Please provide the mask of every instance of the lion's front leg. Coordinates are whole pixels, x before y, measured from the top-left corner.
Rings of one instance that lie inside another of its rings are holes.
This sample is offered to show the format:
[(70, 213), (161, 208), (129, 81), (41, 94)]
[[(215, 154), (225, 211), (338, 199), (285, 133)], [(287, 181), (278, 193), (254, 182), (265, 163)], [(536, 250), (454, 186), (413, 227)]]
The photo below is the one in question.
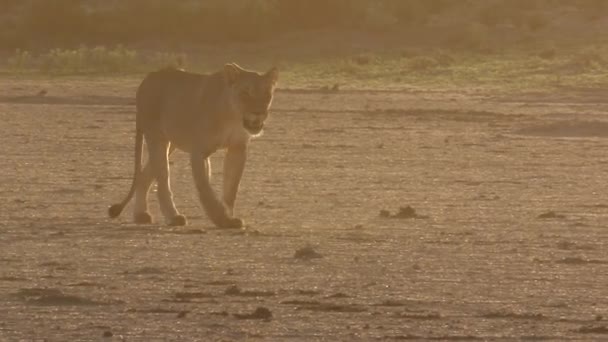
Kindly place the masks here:
[(191, 163), (193, 175), (199, 195), (200, 201), (208, 216), (215, 225), (221, 228), (241, 228), (244, 224), (241, 219), (233, 217), (226, 206), (221, 200), (217, 198), (216, 194), (211, 185), (210, 180), (210, 167), (211, 167), (209, 158), (199, 153), (191, 153)]
[(224, 201), (231, 215), (234, 215), (234, 208), (239, 185), (244, 171), (247, 155), (247, 146), (243, 143), (242, 145), (230, 146), (227, 151), (224, 161), (223, 178), (223, 195)]

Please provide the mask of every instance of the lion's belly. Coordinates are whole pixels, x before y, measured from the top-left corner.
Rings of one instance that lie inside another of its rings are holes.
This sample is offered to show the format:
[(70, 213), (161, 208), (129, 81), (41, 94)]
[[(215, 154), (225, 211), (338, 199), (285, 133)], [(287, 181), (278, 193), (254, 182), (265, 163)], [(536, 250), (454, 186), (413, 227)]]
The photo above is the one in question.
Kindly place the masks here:
[(164, 134), (174, 147), (188, 153), (195, 151), (200, 151), (203, 153), (213, 153), (219, 149), (224, 149), (235, 145), (246, 144), (249, 139), (249, 135), (239, 122), (219, 128), (210, 127), (206, 125), (202, 127), (195, 125), (180, 126), (177, 122), (168, 120), (165, 125)]
[(170, 141), (172, 145), (180, 150), (187, 152), (191, 152), (193, 149), (193, 142), (192, 129), (189, 127), (180, 127), (174, 123), (167, 123), (164, 127), (164, 134), (166, 138)]

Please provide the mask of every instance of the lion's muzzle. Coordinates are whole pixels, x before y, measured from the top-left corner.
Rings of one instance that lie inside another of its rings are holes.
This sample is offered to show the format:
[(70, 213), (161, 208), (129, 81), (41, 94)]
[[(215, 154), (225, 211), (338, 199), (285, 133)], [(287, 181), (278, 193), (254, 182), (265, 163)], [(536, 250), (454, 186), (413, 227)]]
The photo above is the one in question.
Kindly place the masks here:
[(253, 120), (249, 120), (245, 119), (244, 121), (243, 119), (243, 125), (246, 130), (251, 134), (255, 135), (260, 133), (263, 130), (264, 126), (264, 121), (255, 119)]

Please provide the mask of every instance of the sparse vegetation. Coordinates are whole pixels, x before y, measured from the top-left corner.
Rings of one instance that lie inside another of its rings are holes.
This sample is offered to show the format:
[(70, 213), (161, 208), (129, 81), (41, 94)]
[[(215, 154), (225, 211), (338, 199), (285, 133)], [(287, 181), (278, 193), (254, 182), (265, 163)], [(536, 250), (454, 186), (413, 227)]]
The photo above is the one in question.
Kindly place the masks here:
[[(449, 49), (390, 50), (373, 52), (355, 53), (347, 57), (331, 57), (292, 60), (288, 58), (280, 64), (281, 72), (281, 86), (319, 89), (325, 85), (329, 92), (352, 88), (369, 88), (400, 89), (411, 86), (457, 87), (476, 85), (498, 88), (529, 89), (551, 88), (557, 86), (575, 86), (596, 87), (608, 85), (608, 61), (605, 57), (607, 47), (598, 45), (579, 49), (570, 49), (551, 46), (531, 51), (525, 49), (499, 53), (482, 54)], [(5, 66), (0, 68), (3, 73), (27, 75), (37, 74), (54, 75), (76, 75), (83, 74), (102, 75), (139, 74), (167, 66), (182, 66), (190, 70), (207, 72), (218, 68), (225, 60), (202, 53), (186, 53), (137, 50), (118, 45), (113, 47), (81, 47), (74, 49), (55, 49), (39, 52), (17, 49), (5, 57)], [(248, 66), (267, 65), (269, 56), (266, 52), (253, 56), (249, 55), (239, 61)]]
[(143, 56), (134, 50), (119, 45), (111, 48), (103, 46), (90, 47), (82, 46), (76, 49), (65, 49), (57, 48), (37, 54), (26, 50), (17, 49), (13, 54), (8, 57), (7, 64), (10, 71), (19, 73), (30, 72), (39, 72), (53, 74), (111, 73), (119, 73), (141, 71), (155, 67), (159, 67), (171, 65), (176, 66), (181, 65), (186, 57), (179, 54), (158, 52), (148, 57)]
[(426, 56), (419, 56), (409, 59), (409, 68), (414, 71), (423, 71), (431, 69), (436, 67), (440, 65), (439, 64), (437, 60), (432, 57)]
[(311, 87), (317, 89), (325, 85), (339, 84), (341, 89), (352, 87), (377, 88), (401, 88), (414, 85), (453, 87), (472, 85), (523, 88), (577, 85), (598, 86), (608, 84), (608, 64), (604, 58), (606, 45), (597, 34), (599, 19), (608, 15), (608, 8), (603, 1), (520, 0), (467, 1), (466, 6), (451, 0), (316, 0), (306, 1), (286, 0), (184, 1), (180, 2), (133, 0), (103, 3), (89, 0), (26, 1), (4, 0), (4, 12), (0, 14), (0, 71), (12, 74), (42, 74), (51, 75), (143, 73), (164, 66), (181, 66), (194, 71), (215, 70), (229, 58), (253, 67), (279, 63), (282, 71), (281, 86)]
[(551, 0), (519, 1), (511, 0), (467, 1), (467, 7), (450, 0), (314, 0), (310, 1), (242, 0), (226, 2), (218, 0), (173, 2), (166, 0), (147, 1), (141, 0), (118, 1), (106, 4), (88, 0), (26, 1), (4, 0), (6, 12), (0, 14), (0, 71), (4, 73), (57, 75), (142, 73), (165, 66), (181, 66), (194, 71), (214, 71), (227, 60), (232, 59), (252, 68), (277, 63), (281, 66), (281, 86), (321, 88), (325, 85), (339, 84), (340, 90), (351, 88), (384, 88), (397, 89), (412, 86), (460, 87), (474, 85), (523, 89), (563, 86), (600, 86), (608, 84), (608, 64), (603, 56), (607, 49), (596, 33), (598, 29), (588, 17), (596, 19), (608, 15), (608, 7), (601, 1), (573, 1)]

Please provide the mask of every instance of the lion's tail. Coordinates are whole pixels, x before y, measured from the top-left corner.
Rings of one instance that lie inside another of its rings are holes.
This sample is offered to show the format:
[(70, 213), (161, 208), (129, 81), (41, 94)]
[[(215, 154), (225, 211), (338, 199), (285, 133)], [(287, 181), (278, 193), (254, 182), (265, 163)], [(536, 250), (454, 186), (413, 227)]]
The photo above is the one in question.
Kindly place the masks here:
[(135, 160), (134, 173), (132, 182), (131, 187), (127, 195), (122, 202), (113, 205), (108, 209), (108, 213), (111, 218), (115, 218), (119, 216), (125, 207), (132, 198), (135, 192), (137, 183), (142, 171), (141, 170), (142, 161), (143, 145), (143, 133), (140, 129), (136, 127), (135, 156)]

